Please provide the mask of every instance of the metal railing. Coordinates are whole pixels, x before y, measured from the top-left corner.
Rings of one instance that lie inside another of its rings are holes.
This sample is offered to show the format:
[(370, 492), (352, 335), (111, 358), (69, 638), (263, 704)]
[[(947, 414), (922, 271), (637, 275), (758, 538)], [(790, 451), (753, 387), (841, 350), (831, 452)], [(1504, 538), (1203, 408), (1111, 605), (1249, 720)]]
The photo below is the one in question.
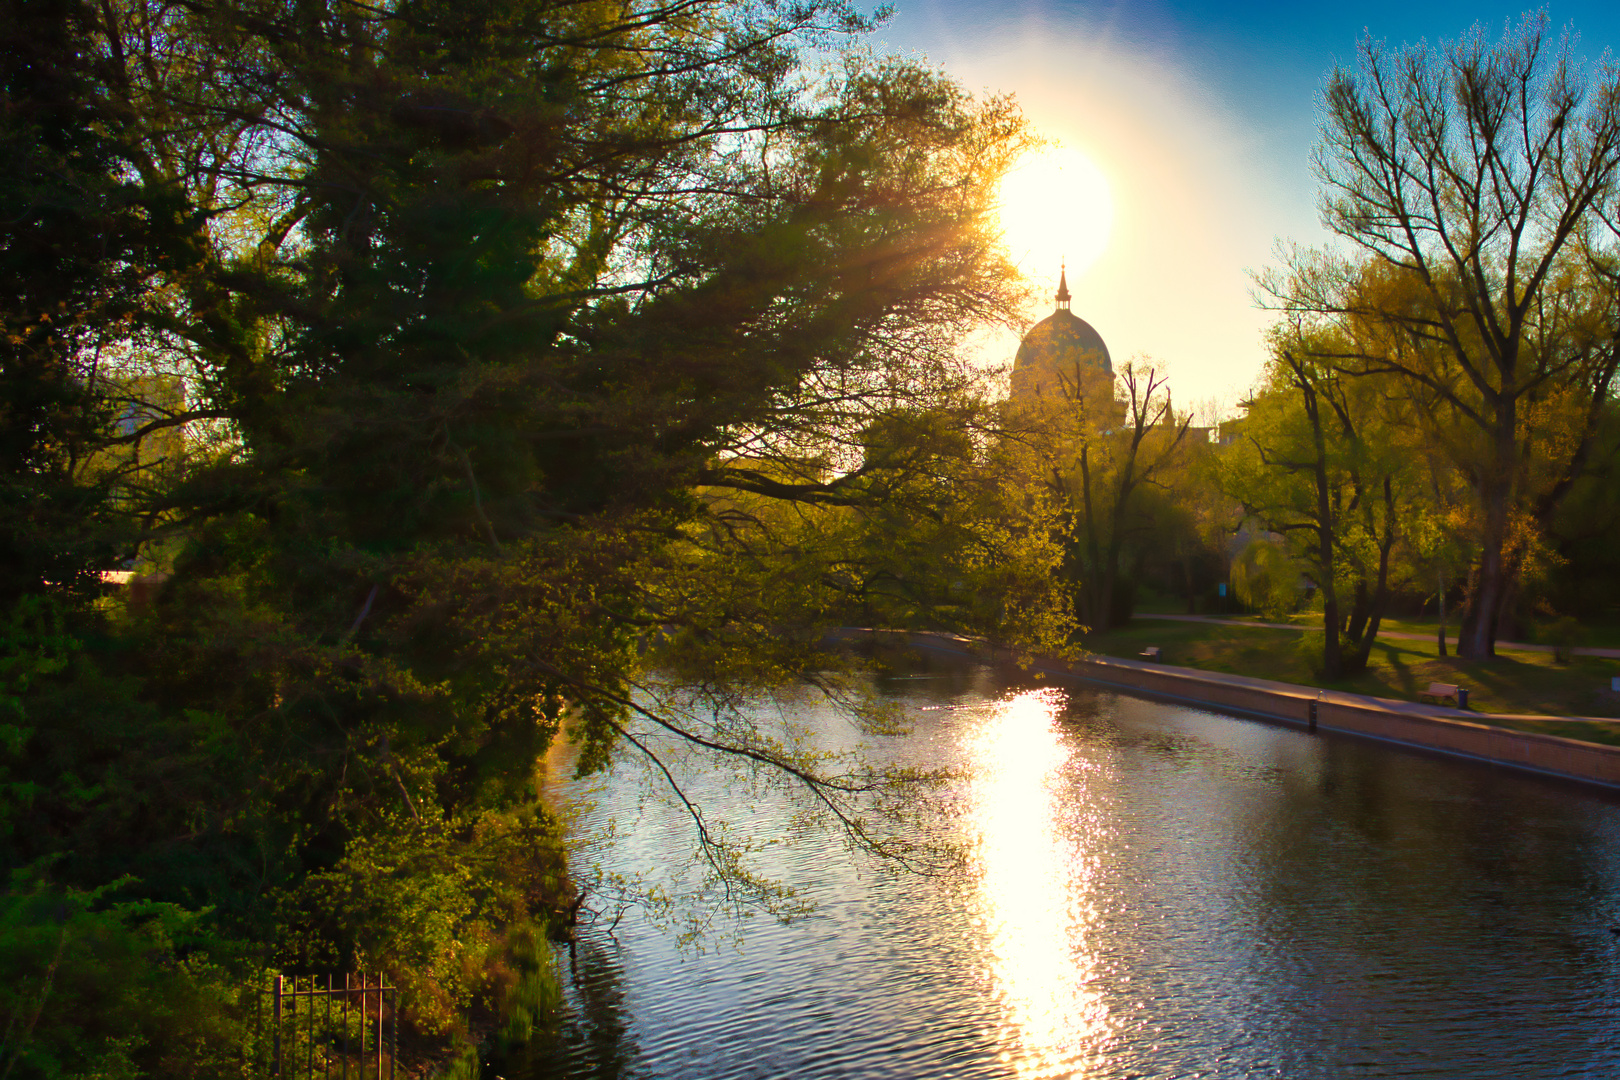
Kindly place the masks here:
[(312, 1078), (352, 1080), (394, 1080), (398, 1046), (398, 1004), (396, 987), (386, 985), (383, 976), (347, 973), (340, 975), (275, 976), (269, 991), (260, 993), (260, 1001), (269, 996), (269, 1033), (261, 1030), (265, 1011), (261, 1007), (258, 1046), (267, 1056), (259, 1073), (279, 1078)]

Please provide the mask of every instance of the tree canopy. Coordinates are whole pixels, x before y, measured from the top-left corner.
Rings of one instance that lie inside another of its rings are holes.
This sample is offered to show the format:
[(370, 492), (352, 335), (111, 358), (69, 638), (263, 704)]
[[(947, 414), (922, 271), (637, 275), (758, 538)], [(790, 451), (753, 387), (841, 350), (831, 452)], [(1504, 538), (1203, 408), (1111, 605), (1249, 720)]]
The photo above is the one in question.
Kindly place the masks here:
[[(745, 720), (738, 693), (828, 669), (823, 631), (876, 605), (1035, 643), (1064, 637), (1041, 572), (1052, 556), (1039, 532), (1010, 525), (971, 429), (974, 374), (956, 349), (967, 328), (1014, 312), (1017, 284), (994, 243), (990, 189), (1027, 139), (1010, 100), (973, 98), (929, 68), (845, 49), (872, 22), (845, 3), (354, 2), (21, 0), (7, 6), (0, 137), (19, 154), (4, 183), (5, 369), (0, 384), (5, 702), (0, 850), (15, 879), (4, 962), (35, 981), (56, 896), (119, 942), (153, 927), (121, 904), (160, 905), (171, 928), (146, 949), (153, 1003), (210, 1000), (209, 1017), (232, 1013), (226, 967), (384, 965), (405, 983), (419, 1028), (451, 1031), (469, 1000), (495, 992), (506, 937), (526, 918), (567, 908), (556, 830), (535, 788), (541, 752), (566, 733), (583, 770), (599, 768), (645, 724), (796, 784), (859, 844), (902, 856), (864, 816), (896, 777), (806, 756)], [(207, 1053), (188, 1064), (150, 1016), (116, 1038), (139, 1067), (218, 1074)], [(779, 895), (706, 834), (699, 852), (741, 899), (771, 905)], [(50, 1043), (45, 1028), (17, 1059), (91, 1070), (114, 1043)], [(108, 594), (102, 574), (135, 572), (142, 588)], [(683, 711), (669, 680), (714, 706)]]
[(1620, 231), (1620, 78), (1612, 68), (1580, 63), (1569, 39), (1551, 41), (1544, 11), (1493, 41), (1482, 27), (1436, 49), (1424, 44), (1394, 50), (1369, 37), (1361, 44), (1357, 66), (1333, 73), (1326, 88), (1322, 139), (1317, 154), (1324, 219), (1354, 253), (1294, 252), (1287, 270), (1264, 283), (1274, 305), (1301, 324), (1338, 330), (1337, 345), (1319, 358), (1347, 374), (1393, 377), (1434, 444), (1466, 479), (1475, 504), (1477, 550), (1459, 651), (1470, 658), (1487, 658), (1557, 508), (1590, 461), (1620, 358)]

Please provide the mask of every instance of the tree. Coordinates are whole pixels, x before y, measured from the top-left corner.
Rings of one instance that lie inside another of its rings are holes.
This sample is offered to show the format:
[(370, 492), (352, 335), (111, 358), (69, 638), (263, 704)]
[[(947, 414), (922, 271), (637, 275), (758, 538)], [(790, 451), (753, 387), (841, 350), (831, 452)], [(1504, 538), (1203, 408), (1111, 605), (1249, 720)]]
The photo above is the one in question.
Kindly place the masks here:
[(1324, 131), (1316, 157), (1325, 223), (1361, 253), (1359, 258), (1295, 252), (1289, 276), (1271, 278), (1266, 286), (1279, 309), (1329, 325), (1359, 324), (1334, 364), (1345, 373), (1395, 377), (1433, 441), (1467, 478), (1478, 508), (1477, 550), (1458, 650), (1463, 657), (1487, 658), (1514, 599), (1517, 577), (1548, 521), (1590, 460), (1599, 417), (1610, 396), (1620, 351), (1615, 200), (1620, 194), (1620, 83), (1612, 69), (1583, 69), (1567, 40), (1551, 45), (1544, 11), (1493, 43), (1480, 27), (1435, 51), (1425, 44), (1394, 51), (1367, 37), (1356, 69), (1335, 71), (1325, 91)]
[(1198, 614), (1199, 597), (1227, 578), (1227, 548), (1243, 517), (1240, 507), (1222, 491), (1216, 477), (1217, 447), (1208, 437), (1209, 429), (1190, 425), (1178, 455), (1156, 483), (1139, 490), (1137, 510), (1142, 526), (1133, 539), (1128, 575), (1135, 582), (1158, 581), (1166, 596), (1184, 595), (1187, 614)]
[(1162, 484), (1179, 458), (1191, 416), (1176, 417), (1164, 375), (1148, 362), (1131, 361), (1118, 373), (1123, 397), (1116, 399), (1108, 372), (1078, 363), (1073, 372), (1061, 372), (1056, 393), (1017, 407), (1006, 426), (1018, 473), (1039, 478), (1061, 516), (1057, 528), (1066, 548), (1065, 575), (1076, 590), (1081, 621), (1097, 630), (1109, 629), (1129, 618), (1129, 605), (1119, 593), (1121, 561), (1128, 546), (1149, 524), (1138, 511), (1141, 489)]
[[(721, 685), (743, 654), (782, 673), (798, 671), (830, 627), (851, 625), (936, 630), (986, 636), (1027, 649), (1062, 649), (1072, 628), (1069, 607), (1053, 584), (1063, 553), (1049, 531), (1045, 503), (1009, 481), (975, 432), (988, 431), (993, 409), (981, 399), (928, 409), (894, 409), (852, 435), (861, 457), (836, 470), (826, 461), (731, 458), (722, 468), (747, 484), (699, 488), (705, 512), (682, 528), (682, 542), (670, 546), (657, 586), (669, 594), (665, 611), (682, 612), (691, 632), (671, 628), (658, 660), (666, 676), (677, 668), (693, 683)], [(781, 498), (764, 493), (777, 485), (807, 487), (815, 497)]]
[(1568, 497), (1561, 503), (1550, 529), (1559, 561), (1552, 573), (1551, 602), (1558, 612), (1586, 619), (1620, 604), (1620, 555), (1611, 539), (1620, 527), (1620, 403), (1611, 399), (1600, 426), (1598, 449), (1593, 455), (1594, 466), (1573, 486)]
[(1466, 483), (1431, 444), (1408, 447), (1422, 475), (1414, 482), (1424, 495), (1411, 504), (1405, 523), (1406, 538), (1416, 570), (1416, 581), (1426, 590), (1430, 582), (1434, 584), (1437, 620), (1436, 634), (1437, 656), (1447, 657), (1448, 612), (1447, 596), (1456, 586), (1460, 570), (1469, 563), (1470, 537), (1478, 532), (1470, 520), (1472, 507)]
[(1391, 415), (1383, 388), (1371, 378), (1353, 379), (1340, 375), (1332, 362), (1345, 351), (1341, 342), (1279, 328), (1273, 339), (1273, 358), (1266, 384), (1250, 399), (1240, 436), (1222, 455), (1221, 484), (1263, 528), (1282, 536), (1288, 552), (1316, 583), (1323, 599), (1323, 676), (1334, 679), (1364, 670), (1394, 583), (1394, 559), (1414, 502), (1410, 448), (1398, 437), (1402, 419)]
[(116, 490), (137, 469), (123, 460), (110, 467), (105, 450), (127, 440), (118, 428), (121, 401), (105, 359), (149, 284), (158, 201), (119, 174), (127, 161), (126, 149), (97, 122), (94, 20), (89, 8), (69, 0), (33, 0), (6, 5), (0, 16), (0, 145), (8, 164), (0, 186), (0, 293), (8, 299), (0, 311), (0, 610), (49, 583), (91, 595), (98, 572), (126, 553), (132, 528), (116, 503)]
[[(829, 686), (823, 630), (847, 609), (839, 570), (873, 558), (877, 535), (910, 527), (887, 507), (943, 512), (887, 551), (936, 553), (992, 579), (1017, 538), (995, 533), (990, 494), (955, 516), (938, 479), (973, 479), (977, 448), (929, 421), (865, 465), (854, 449), (888, 417), (944, 415), (971, 380), (956, 344), (967, 326), (1012, 312), (1016, 291), (990, 228), (993, 185), (1025, 137), (1011, 101), (976, 99), (914, 63), (800, 58), (868, 25), (842, 2), (769, 5), (414, 0), (394, 5), (222, 0), (177, 6), (128, 0), (75, 9), (83, 39), (59, 52), (92, 57), (73, 124), (117, 150), (83, 161), (97, 188), (139, 201), (148, 257), (125, 289), (123, 250), (68, 249), (61, 297), (88, 330), (50, 344), (49, 386), (72, 397), (90, 355), (112, 356), (115, 391), (91, 403), (152, 410), (129, 438), (178, 431), (211, 449), (138, 486), (118, 477), (104, 497), (138, 528), (78, 560), (83, 579), (136, 551), (174, 574), (152, 603), (98, 606), (37, 559), (18, 579), (0, 634), (8, 714), (0, 747), (4, 863), (46, 875), (41, 895), (77, 895), (103, 887), (200, 915), (223, 951), (318, 967), (348, 959), (388, 967), (410, 987), (414, 1022), (441, 1032), (491, 979), (508, 928), (566, 908), (553, 822), (536, 800), (536, 763), (554, 738), (575, 739), (588, 772), (627, 748), (662, 768), (658, 733), (794, 785), (864, 849), (907, 858), (865, 815), (915, 778), (809, 754), (752, 721), (747, 693), (801, 676)], [(787, 909), (694, 810), (700, 855), (736, 901)], [(949, 577), (917, 592), (934, 610), (993, 629), (1024, 615), (949, 593)], [(7, 326), (40, 326), (40, 290), (7, 292)], [(22, 455), (6, 479), (26, 502), (46, 490), (45, 474)], [(759, 522), (810, 521), (785, 543), (736, 517), (735, 507)], [(95, 447), (118, 442), (115, 408), (94, 417)], [(38, 221), (12, 215), (7, 254)], [(1032, 633), (1052, 633), (1033, 594)], [(42, 243), (7, 272), (22, 281)], [(85, 299), (113, 284), (120, 307)]]

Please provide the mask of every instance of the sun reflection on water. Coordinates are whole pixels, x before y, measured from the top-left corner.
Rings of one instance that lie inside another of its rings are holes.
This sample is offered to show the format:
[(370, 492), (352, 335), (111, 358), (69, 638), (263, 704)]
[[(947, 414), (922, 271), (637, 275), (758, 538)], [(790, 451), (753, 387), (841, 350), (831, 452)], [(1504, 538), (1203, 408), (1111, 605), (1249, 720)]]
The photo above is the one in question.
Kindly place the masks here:
[(977, 889), (971, 903), (989, 949), (989, 975), (1005, 1007), (998, 1036), (1004, 1060), (1022, 1077), (1083, 1076), (1102, 1060), (1111, 1025), (1099, 987), (1095, 935), (1099, 919), (1092, 887), (1104, 826), (1085, 799), (1087, 784), (1065, 780), (1076, 768), (1056, 722), (1063, 696), (1053, 689), (1024, 692), (991, 708), (967, 734), (966, 746), (974, 771), (970, 820), (977, 859)]

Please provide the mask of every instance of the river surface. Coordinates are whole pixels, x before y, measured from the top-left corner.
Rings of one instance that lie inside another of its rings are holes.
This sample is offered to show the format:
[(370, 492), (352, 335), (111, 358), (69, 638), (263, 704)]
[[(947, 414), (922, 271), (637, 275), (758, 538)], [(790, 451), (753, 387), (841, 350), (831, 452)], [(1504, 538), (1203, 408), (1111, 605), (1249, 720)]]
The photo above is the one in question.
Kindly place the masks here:
[[(1497, 770), (1070, 685), (1058, 689), (986, 667), (916, 665), (878, 683), (914, 724), (910, 736), (864, 739), (876, 756), (963, 769), (963, 779), (937, 796), (948, 810), (944, 825), (969, 851), (967, 870), (944, 878), (888, 873), (793, 819), (793, 803), (716, 774), (692, 773), (686, 784), (710, 816), (764, 842), (758, 866), (804, 891), (816, 911), (790, 924), (719, 916), (695, 949), (637, 908), (616, 914), (602, 899), (563, 966), (567, 996), (561, 1046), (510, 1072), (608, 1078), (1081, 1078), (1620, 1077), (1620, 804), (1597, 792)], [(625, 766), (602, 783), (559, 786), (579, 807), (580, 842), (611, 871), (659, 879), (691, 846), (691, 821), (659, 799), (654, 781)], [(863, 741), (834, 711), (805, 706), (822, 742)]]

